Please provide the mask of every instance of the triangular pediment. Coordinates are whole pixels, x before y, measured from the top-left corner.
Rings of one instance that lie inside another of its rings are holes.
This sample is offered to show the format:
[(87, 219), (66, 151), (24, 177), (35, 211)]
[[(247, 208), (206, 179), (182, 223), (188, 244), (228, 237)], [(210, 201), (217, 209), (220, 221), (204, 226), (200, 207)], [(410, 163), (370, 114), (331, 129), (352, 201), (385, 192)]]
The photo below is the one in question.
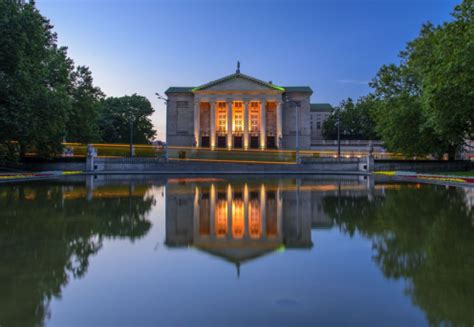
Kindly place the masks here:
[(244, 74), (236, 73), (225, 77), (205, 84), (200, 86), (193, 89), (193, 92), (200, 91), (251, 91), (268, 90), (284, 92), (284, 88), (268, 83)]

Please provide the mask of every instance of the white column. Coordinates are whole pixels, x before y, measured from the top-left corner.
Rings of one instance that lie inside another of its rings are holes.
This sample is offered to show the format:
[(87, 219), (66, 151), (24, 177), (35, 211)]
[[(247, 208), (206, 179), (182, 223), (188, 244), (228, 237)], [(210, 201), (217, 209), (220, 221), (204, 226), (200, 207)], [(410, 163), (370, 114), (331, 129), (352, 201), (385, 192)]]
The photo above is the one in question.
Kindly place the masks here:
[(266, 102), (265, 98), (262, 98), (260, 102), (261, 105), (260, 110), (260, 147), (261, 149), (265, 149), (266, 145), (266, 122), (265, 124), (266, 116)]
[(232, 148), (232, 105), (232, 101), (228, 100), (227, 103), (227, 148), (230, 149)]
[(243, 139), (244, 144), (244, 148), (247, 149), (249, 148), (249, 111), (248, 109), (249, 103), (248, 101), (244, 101), (244, 118), (243, 122), (244, 126), (244, 141)]
[(196, 101), (194, 104), (194, 130), (195, 142), (195, 146), (198, 147), (200, 146), (200, 101)]
[(276, 115), (276, 140), (277, 148), (279, 148), (279, 150), (282, 146), (282, 144), (280, 144), (282, 139), (282, 105), (280, 101), (277, 102)]
[(215, 125), (216, 127), (215, 120), (215, 115), (216, 105), (215, 101), (211, 101), (213, 102), (210, 102), (210, 144), (212, 149), (214, 149), (216, 146), (216, 140)]

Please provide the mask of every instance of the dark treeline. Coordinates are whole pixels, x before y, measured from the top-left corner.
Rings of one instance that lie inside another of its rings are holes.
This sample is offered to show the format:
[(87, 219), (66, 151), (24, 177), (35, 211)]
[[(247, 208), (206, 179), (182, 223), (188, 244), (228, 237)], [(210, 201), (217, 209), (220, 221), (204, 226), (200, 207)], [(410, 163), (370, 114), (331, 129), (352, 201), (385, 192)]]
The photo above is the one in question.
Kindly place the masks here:
[(33, 1), (23, 4), (17, 1), (0, 1), (0, 162), (17, 160), (22, 154), (33, 151), (43, 158), (48, 158), (62, 151), (62, 142), (128, 142), (130, 137), (130, 123), (134, 124), (134, 142), (147, 143), (156, 135), (150, 120), (153, 109), (147, 98), (135, 94), (117, 98), (106, 98), (100, 88), (94, 85), (90, 69), (85, 66), (76, 66), (73, 61), (67, 54), (67, 48), (58, 46), (57, 37), (50, 22), (38, 12)]
[(474, 132), (474, 0), (465, 0), (454, 8), (451, 21), (435, 26), (428, 22), (422, 26), (419, 36), (408, 43), (405, 49), (400, 54), (400, 63), (382, 66), (370, 84), (374, 92), (354, 102), (350, 99), (344, 101), (335, 110), (332, 117), (323, 125), (323, 135), (330, 139), (335, 139), (337, 115), (340, 119), (341, 139), (381, 139), (387, 149), (410, 155), (425, 155), (429, 154), (440, 156), (447, 153), (451, 159), (465, 144), (465, 139), (473, 139)]

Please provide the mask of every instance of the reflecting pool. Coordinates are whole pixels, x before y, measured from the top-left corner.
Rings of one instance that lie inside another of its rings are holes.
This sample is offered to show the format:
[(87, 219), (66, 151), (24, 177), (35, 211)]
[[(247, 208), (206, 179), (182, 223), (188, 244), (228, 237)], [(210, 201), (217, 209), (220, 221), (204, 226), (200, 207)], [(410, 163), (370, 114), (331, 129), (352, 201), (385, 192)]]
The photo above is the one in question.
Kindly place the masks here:
[(254, 176), (226, 177), (72, 176), (62, 180), (0, 185), (0, 326), (194, 326), (253, 325), (412, 326), (439, 325), (472, 326), (474, 322), (474, 189), (381, 181), (359, 176), (258, 177)]

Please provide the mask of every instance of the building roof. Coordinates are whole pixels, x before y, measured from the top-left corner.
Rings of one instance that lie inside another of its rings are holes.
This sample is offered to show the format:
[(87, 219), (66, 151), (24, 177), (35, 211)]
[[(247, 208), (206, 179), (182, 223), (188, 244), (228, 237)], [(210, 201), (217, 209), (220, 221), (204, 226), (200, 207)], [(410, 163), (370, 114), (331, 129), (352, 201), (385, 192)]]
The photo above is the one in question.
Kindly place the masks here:
[(192, 89), (195, 87), (170, 87), (164, 92), (167, 93), (192, 93)]
[(310, 104), (311, 113), (312, 112), (331, 112), (333, 111), (333, 107), (328, 103), (312, 103), (314, 104)]
[(215, 85), (234, 78), (243, 78), (266, 87), (279, 91), (286, 92), (292, 92), (313, 93), (312, 89), (308, 86), (288, 86), (284, 87), (276, 85), (270, 82), (266, 82), (250, 76), (243, 74), (239, 72), (241, 71), (235, 73), (213, 81), (207, 83), (196, 87), (169, 87), (164, 93), (192, 93), (196, 91), (202, 90)]
[(284, 88), (286, 92), (298, 92), (311, 93), (313, 92), (311, 88), (308, 86), (285, 86)]
[(216, 80), (207, 83), (197, 87), (192, 90), (192, 91), (196, 91), (208, 88), (217, 84), (236, 78), (242, 78), (253, 82), (260, 85), (273, 89), (280, 91), (286, 91), (283, 87), (275, 85), (271, 83), (263, 81), (253, 77), (238, 72), (235, 73)]

